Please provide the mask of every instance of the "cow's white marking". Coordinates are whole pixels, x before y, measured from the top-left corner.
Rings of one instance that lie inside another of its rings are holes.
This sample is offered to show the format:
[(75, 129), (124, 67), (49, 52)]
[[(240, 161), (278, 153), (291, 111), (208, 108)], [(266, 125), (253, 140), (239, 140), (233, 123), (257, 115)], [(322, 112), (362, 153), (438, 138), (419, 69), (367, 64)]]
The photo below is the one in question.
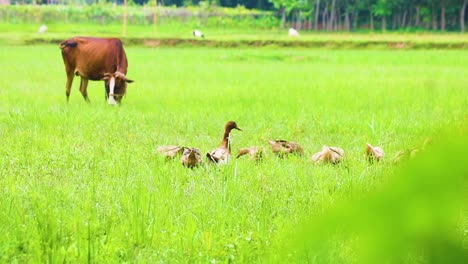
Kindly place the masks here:
[(114, 76), (113, 75), (110, 79), (109, 84), (109, 93), (108, 104), (116, 105), (117, 103), (114, 98), (114, 94), (115, 80)]

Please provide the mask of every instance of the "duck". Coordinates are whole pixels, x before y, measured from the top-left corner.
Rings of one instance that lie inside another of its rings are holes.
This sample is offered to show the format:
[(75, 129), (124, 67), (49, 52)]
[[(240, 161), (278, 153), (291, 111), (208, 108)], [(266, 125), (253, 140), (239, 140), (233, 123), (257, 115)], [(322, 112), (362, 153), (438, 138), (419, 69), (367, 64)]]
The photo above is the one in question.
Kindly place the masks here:
[(192, 35), (197, 38), (204, 38), (204, 34), (199, 30), (196, 29), (192, 31)]
[(242, 157), (240, 156), (248, 155), (249, 159), (257, 161), (259, 161), (263, 160), (265, 153), (264, 148), (260, 147), (247, 147), (243, 148), (240, 148), (236, 157), (237, 158)]
[(292, 37), (299, 37), (299, 33), (296, 29), (292, 28), (289, 28), (288, 33), (289, 36)]
[(232, 121), (228, 121), (225, 126), (223, 138), (220, 146), (217, 148), (206, 154), (208, 160), (214, 163), (219, 164), (227, 164), (229, 159), (231, 155), (230, 134), (231, 130), (235, 129), (241, 131), (243, 130), (237, 126), (236, 122)]
[(38, 30), (38, 33), (42, 34), (46, 32), (48, 28), (47, 27), (47, 26), (43, 24), (43, 25), (40, 26)]
[(169, 145), (165, 146), (160, 146), (157, 148), (157, 152), (161, 155), (166, 157), (166, 159), (171, 159), (183, 154), (185, 148), (180, 146), (172, 145)]
[(399, 151), (396, 153), (393, 159), (393, 163), (396, 164), (400, 163), (400, 162), (405, 160), (412, 159), (417, 156), (419, 152), (424, 152), (432, 143), (432, 138), (426, 138), (423, 143), (421, 147), (411, 148)]
[(302, 156), (304, 152), (303, 148), (298, 143), (294, 142), (289, 142), (285, 140), (268, 140), (268, 141), (272, 148), (273, 153), (274, 153), (279, 157), (285, 157), (285, 156), (290, 154)]
[(413, 148), (409, 149), (403, 150), (397, 152), (394, 157), (393, 159), (393, 163), (396, 164), (409, 159), (413, 159), (420, 151), (420, 149), (418, 148)]
[(181, 159), (182, 165), (189, 168), (193, 168), (198, 166), (202, 164), (202, 156), (201, 151), (197, 148), (193, 148), (185, 147)]
[(366, 156), (369, 163), (373, 163), (375, 161), (379, 162), (384, 156), (385, 154), (382, 148), (377, 146), (375, 146), (375, 147), (368, 143), (366, 143)]
[(321, 151), (317, 152), (318, 153), (313, 154), (312, 158), (311, 158), (314, 163), (317, 164), (327, 163), (336, 164), (340, 163), (343, 159), (345, 154), (343, 149), (338, 147), (335, 147), (323, 146)]

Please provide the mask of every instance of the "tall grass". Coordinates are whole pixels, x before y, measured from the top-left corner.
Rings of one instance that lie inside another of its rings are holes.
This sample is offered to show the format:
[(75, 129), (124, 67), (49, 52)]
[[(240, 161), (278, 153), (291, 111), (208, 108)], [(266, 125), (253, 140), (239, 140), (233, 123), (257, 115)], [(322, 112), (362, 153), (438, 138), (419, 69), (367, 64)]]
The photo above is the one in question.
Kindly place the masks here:
[[(370, 191), (385, 183), (397, 167), (390, 160), (398, 150), (422, 146), (425, 139), (448, 127), (459, 127), (466, 122), (468, 59), (465, 51), (385, 51), (262, 49), (158, 49), (126, 47), (129, 64), (128, 78), (134, 79), (120, 108), (105, 105), (103, 83), (91, 82), (88, 88), (91, 104), (86, 104), (78, 91), (79, 78), (75, 80), (69, 104), (65, 100), (65, 74), (59, 48), (54, 46), (2, 46), (0, 50), (1, 86), (0, 123), (0, 188), (2, 195), (0, 202), (0, 262), (113, 262), (122, 261), (207, 262), (211, 261), (260, 262), (276, 253), (280, 259), (286, 252), (279, 251), (274, 243), (282, 240), (286, 231), (313, 215), (321, 215), (338, 202), (362, 192)], [(156, 154), (156, 146), (170, 144), (198, 147), (205, 152), (217, 147), (221, 140), (223, 126), (227, 120), (235, 120), (244, 131), (232, 132), (233, 149), (253, 145), (266, 145), (266, 139), (292, 139), (305, 147), (305, 156), (281, 160), (269, 154), (263, 163), (255, 164), (246, 159), (239, 159), (224, 167), (208, 166), (193, 170), (184, 169), (178, 161), (168, 162)], [(324, 144), (345, 148), (347, 160), (340, 166), (313, 166), (308, 158)], [(382, 163), (369, 166), (363, 158), (365, 142), (382, 146), (387, 155)], [(334, 260), (352, 261), (355, 253), (337, 248)], [(466, 216), (459, 227), (466, 230)]]

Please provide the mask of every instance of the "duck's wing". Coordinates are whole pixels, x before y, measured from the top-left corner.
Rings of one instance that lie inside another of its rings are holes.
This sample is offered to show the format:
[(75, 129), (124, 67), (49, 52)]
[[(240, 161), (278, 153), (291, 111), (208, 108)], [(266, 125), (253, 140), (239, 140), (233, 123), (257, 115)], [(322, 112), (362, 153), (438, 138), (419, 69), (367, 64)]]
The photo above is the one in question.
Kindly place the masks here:
[(189, 168), (193, 168), (198, 166), (202, 163), (201, 156), (202, 155), (197, 155), (197, 154), (194, 149), (194, 152), (193, 150), (194, 155), (183, 155), (181, 160), (183, 165)]
[(173, 145), (170, 145), (166, 146), (161, 146), (157, 148), (157, 152), (161, 155), (165, 156), (168, 158), (172, 158), (183, 153), (185, 148), (180, 146)]
[(257, 148), (255, 148), (253, 152), (251, 154), (253, 159), (257, 161), (263, 160), (263, 159), (265, 155), (265, 150), (261, 147)]
[(295, 153), (301, 155), (304, 153), (303, 147), (297, 143), (295, 142), (289, 142), (285, 143), (286, 152), (293, 154)]
[(330, 151), (330, 159), (331, 163), (336, 164), (342, 161), (345, 155), (344, 150), (338, 147), (329, 147)]
[(316, 164), (320, 163), (323, 159), (324, 154), (324, 150), (322, 148), (322, 150), (313, 154), (311, 158), (314, 163)]
[(383, 149), (380, 147), (375, 147), (368, 143), (366, 145), (366, 155), (369, 162), (371, 162), (375, 159), (378, 161), (382, 159), (384, 156), (385, 155)]
[(182, 164), (187, 167), (192, 168), (201, 164), (202, 162), (202, 157), (201, 152), (199, 149), (195, 148), (185, 148), (185, 150), (181, 158)]
[(207, 154), (208, 159), (215, 163), (224, 164), (226, 164), (228, 160), (229, 154), (228, 150), (225, 148), (218, 148)]
[(202, 163), (202, 155), (201, 151), (197, 148), (193, 148), (194, 158), (194, 162), (197, 164)]
[(333, 152), (337, 155), (341, 157), (344, 157), (344, 153), (345, 154), (343, 149), (338, 147), (329, 147), (332, 152)]
[(288, 142), (284, 140), (268, 140), (269, 143), (272, 148), (272, 150), (275, 154), (276, 153), (288, 152), (289, 146), (288, 147)]
[(382, 159), (385, 155), (385, 154), (382, 148), (380, 147), (374, 147), (373, 150), (373, 152), (375, 156), (378, 160)]
[(250, 153), (251, 152), (251, 148), (240, 148), (236, 157), (237, 158), (241, 157), (242, 156)]

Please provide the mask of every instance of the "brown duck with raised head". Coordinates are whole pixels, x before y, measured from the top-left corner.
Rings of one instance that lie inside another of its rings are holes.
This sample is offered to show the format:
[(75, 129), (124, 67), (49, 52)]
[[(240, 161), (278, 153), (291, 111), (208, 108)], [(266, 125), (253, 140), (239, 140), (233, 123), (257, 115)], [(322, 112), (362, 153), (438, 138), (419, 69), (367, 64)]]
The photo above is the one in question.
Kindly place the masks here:
[(197, 148), (184, 148), (184, 151), (181, 158), (182, 165), (189, 168), (193, 168), (198, 166), (202, 164), (202, 156), (201, 151)]
[(229, 121), (225, 126), (223, 138), (220, 146), (212, 151), (206, 154), (208, 160), (217, 164), (227, 164), (231, 156), (231, 154), (230, 133), (232, 129), (236, 129), (242, 131), (237, 125), (234, 121)]
[(284, 140), (268, 140), (268, 141), (272, 148), (273, 153), (274, 153), (279, 157), (284, 157), (291, 154), (294, 155), (303, 155), (304, 151), (302, 147), (303, 146), (301, 146), (295, 142), (291, 142)]

